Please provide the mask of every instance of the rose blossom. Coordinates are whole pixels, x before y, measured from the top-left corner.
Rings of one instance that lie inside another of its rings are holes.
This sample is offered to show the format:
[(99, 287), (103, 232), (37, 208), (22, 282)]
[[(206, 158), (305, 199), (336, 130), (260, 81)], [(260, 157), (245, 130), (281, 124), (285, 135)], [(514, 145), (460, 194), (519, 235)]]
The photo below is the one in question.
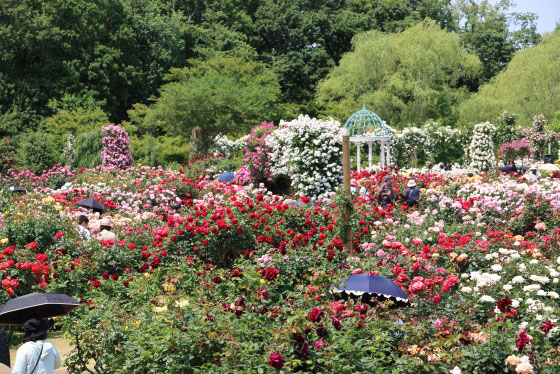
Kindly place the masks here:
[(283, 365), (284, 367), (285, 360), (283, 356), (276, 352), (272, 353), (271, 353), (269, 357), (268, 364), (272, 367), (278, 370), (282, 369)]

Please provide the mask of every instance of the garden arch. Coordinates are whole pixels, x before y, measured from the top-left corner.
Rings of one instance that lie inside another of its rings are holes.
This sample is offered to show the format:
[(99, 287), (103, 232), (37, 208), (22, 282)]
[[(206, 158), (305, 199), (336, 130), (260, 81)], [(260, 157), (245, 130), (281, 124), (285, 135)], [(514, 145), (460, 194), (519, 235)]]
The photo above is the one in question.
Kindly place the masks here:
[(379, 143), (381, 148), (380, 155), (382, 168), (389, 166), (391, 159), (391, 152), (392, 134), (388, 127), (381, 119), (378, 115), (371, 111), (367, 110), (364, 103), (362, 109), (349, 117), (344, 126), (348, 134), (350, 142), (356, 144), (357, 148), (357, 171), (361, 172), (361, 147), (364, 143), (368, 145), (368, 169), (372, 170), (372, 147), (374, 142)]

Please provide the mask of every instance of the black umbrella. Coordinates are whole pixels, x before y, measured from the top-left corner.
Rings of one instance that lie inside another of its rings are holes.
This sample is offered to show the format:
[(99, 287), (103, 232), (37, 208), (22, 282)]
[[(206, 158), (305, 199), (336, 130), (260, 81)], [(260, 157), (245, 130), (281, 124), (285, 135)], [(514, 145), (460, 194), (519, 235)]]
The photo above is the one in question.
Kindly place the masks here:
[(0, 363), (1, 363), (9, 367), (10, 367), (10, 360), (9, 345), (6, 336), (3, 331), (0, 331)]
[(103, 212), (106, 211), (106, 207), (100, 202), (92, 198), (86, 198), (88, 199), (83, 199), (76, 202), (76, 205), (92, 209), (95, 211)]
[(0, 324), (14, 324), (12, 325), (22, 324), (31, 317), (42, 318), (46, 318), (64, 315), (81, 305), (66, 294), (40, 293), (33, 293), (9, 300), (4, 306), (0, 312)]
[(369, 304), (373, 304), (376, 300), (381, 301), (389, 299), (394, 301), (397, 306), (409, 306), (412, 304), (409, 300), (405, 292), (396, 284), (392, 281), (382, 276), (378, 276), (365, 274), (353, 274), (347, 278), (343, 278), (332, 286), (330, 292), (339, 294), (344, 298), (350, 297), (361, 300)]

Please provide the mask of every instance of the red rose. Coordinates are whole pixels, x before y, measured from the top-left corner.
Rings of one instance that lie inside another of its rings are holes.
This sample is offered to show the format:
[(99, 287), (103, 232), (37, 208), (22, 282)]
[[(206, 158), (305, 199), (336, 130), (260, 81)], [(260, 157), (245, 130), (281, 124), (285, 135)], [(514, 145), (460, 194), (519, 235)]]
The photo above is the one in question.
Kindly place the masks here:
[(218, 284), (222, 283), (222, 281), (221, 277), (217, 276), (216, 276), (211, 280), (215, 283)]
[(38, 248), (38, 244), (34, 241), (29, 243), (28, 242), (27, 247), (30, 248), (32, 250), (34, 250)]
[(62, 232), (57, 232), (54, 237), (55, 239), (59, 239), (65, 234)]
[(337, 301), (334, 301), (329, 304), (329, 309), (337, 314), (338, 314), (343, 310), (345, 309), (345, 305), (344, 304)]
[(530, 341), (530, 339), (526, 332), (526, 330), (521, 330), (523, 331), (519, 331), (516, 341), (516, 346), (521, 352)]
[(262, 268), (261, 268), (258, 270), (261, 274), (264, 277), (269, 280), (274, 280), (280, 272), (280, 270), (272, 267), (268, 267), (266, 269)]
[(320, 321), (321, 316), (323, 311), (322, 310), (322, 309), (318, 307), (314, 307), (310, 313), (309, 311), (308, 317), (310, 321), (315, 323), (316, 322)]
[(413, 283), (412, 283), (410, 287), (409, 288), (410, 291), (414, 293), (421, 291), (424, 287), (424, 283), (421, 281), (417, 281)]
[(545, 324), (539, 327), (545, 334), (548, 334), (551, 328), (555, 326), (555, 323), (554, 323), (550, 321), (546, 321)]
[(504, 313), (509, 311), (511, 303), (513, 302), (507, 297), (505, 297), (503, 298), (497, 302), (497, 306), (500, 311)]
[(272, 353), (271, 353), (269, 357), (268, 364), (272, 367), (278, 370), (282, 369), (283, 365), (284, 367), (285, 360), (283, 356), (276, 352)]

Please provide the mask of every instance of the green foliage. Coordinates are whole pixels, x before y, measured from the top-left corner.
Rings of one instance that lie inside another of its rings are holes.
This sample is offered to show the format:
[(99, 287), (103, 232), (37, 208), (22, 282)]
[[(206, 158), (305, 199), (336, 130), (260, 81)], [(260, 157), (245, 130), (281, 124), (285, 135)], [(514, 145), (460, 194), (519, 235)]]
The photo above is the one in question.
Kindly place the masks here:
[(103, 148), (102, 139), (102, 135), (100, 129), (99, 129), (78, 135), (75, 140), (74, 147), (74, 166), (77, 168), (93, 168), (101, 164), (101, 152)]
[(160, 165), (164, 166), (173, 163), (183, 163), (192, 156), (191, 144), (181, 136), (170, 137), (166, 136), (154, 137), (146, 134), (143, 138), (133, 137), (131, 139), (132, 154), (134, 159), (138, 163), (145, 165), (157, 166)]
[(169, 79), (175, 81), (162, 86), (160, 94), (146, 120), (158, 124), (170, 135), (187, 137), (195, 130), (199, 130), (200, 151), (205, 152), (217, 135), (246, 133), (259, 119), (274, 117), (275, 107), (279, 93), (279, 86), (275, 75), (261, 63), (244, 61), (243, 59), (222, 57), (203, 61), (193, 61), (193, 67), (182, 69), (172, 69)]
[(60, 161), (60, 154), (61, 148), (57, 148), (57, 138), (50, 134), (40, 131), (32, 132), (22, 135), (19, 139), (18, 149), (19, 153), (18, 162), (18, 167), (31, 169), (40, 174), (44, 170), (48, 170)]
[(58, 109), (85, 103), (91, 100), (102, 103), (113, 119), (122, 119), (128, 109), (134, 102), (143, 102), (154, 93), (162, 81), (163, 76), (171, 66), (184, 66), (186, 58), (185, 28), (184, 19), (181, 13), (167, 12), (162, 4), (151, 0), (132, 1), (126, 0), (64, 0), (45, 0), (40, 3), (30, 0), (19, 1), (7, 0), (0, 3), (0, 17), (3, 21), (0, 31), (0, 112), (5, 114), (13, 105), (19, 111), (27, 110), (42, 115), (51, 114), (49, 107)]
[[(508, 13), (509, 8), (513, 6), (511, 0), (502, 0), (498, 2), (483, 0), (478, 3), (471, 0), (459, 0), (457, 3), (458, 15), (464, 23), (461, 28), (461, 39), (465, 46), (476, 53), (482, 63), (482, 71), (479, 79), (483, 83), (488, 81), (504, 68), (511, 59), (516, 50), (535, 45), (540, 41), (540, 36), (536, 31), (536, 15), (532, 13), (523, 14), (517, 13)], [(520, 26), (518, 30), (510, 31), (511, 23)], [(471, 81), (471, 88), (475, 89), (477, 85), (473, 86)]]
[(99, 107), (88, 109), (78, 108), (74, 110), (61, 110), (54, 115), (46, 119), (44, 126), (45, 131), (54, 135), (61, 139), (65, 139), (66, 135), (71, 134), (75, 136), (88, 132), (95, 131), (101, 131), (101, 127), (110, 125), (107, 115)]
[(554, 117), (555, 112), (560, 110), (560, 77), (557, 73), (560, 69), (560, 29), (545, 36), (540, 44), (534, 47), (517, 52), (507, 67), (491, 81), (480, 88), (479, 92), (459, 106), (461, 124), (470, 124), (495, 118), (505, 110), (517, 114), (517, 123), (523, 127), (529, 126), (534, 115), (541, 113), (548, 118)]
[(326, 113), (332, 114), (341, 119), (346, 118), (364, 102), (385, 120), (394, 126), (404, 123), (417, 123), (432, 119), (443, 118), (450, 122), (452, 115), (450, 108), (465, 97), (467, 90), (459, 85), (461, 81), (473, 79), (478, 76), (480, 63), (477, 57), (462, 48), (457, 35), (444, 31), (432, 21), (426, 21), (397, 34), (384, 34), (377, 31), (366, 32), (355, 37), (353, 41), (353, 51), (344, 56), (338, 66), (334, 68), (326, 79), (319, 84), (317, 92), (317, 101)]

